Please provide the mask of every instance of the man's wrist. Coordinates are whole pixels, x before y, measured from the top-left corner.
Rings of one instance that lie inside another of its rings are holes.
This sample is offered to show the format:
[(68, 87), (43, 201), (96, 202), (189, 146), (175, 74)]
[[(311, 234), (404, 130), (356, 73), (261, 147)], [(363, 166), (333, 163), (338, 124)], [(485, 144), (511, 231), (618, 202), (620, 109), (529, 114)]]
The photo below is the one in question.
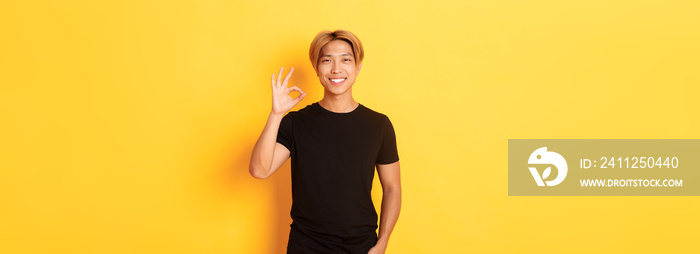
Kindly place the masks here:
[(388, 244), (388, 239), (384, 238), (379, 238), (376, 243), (375, 246), (379, 247), (386, 248)]
[(273, 119), (279, 119), (283, 118), (285, 114), (283, 113), (278, 113), (270, 112), (270, 113), (269, 117)]

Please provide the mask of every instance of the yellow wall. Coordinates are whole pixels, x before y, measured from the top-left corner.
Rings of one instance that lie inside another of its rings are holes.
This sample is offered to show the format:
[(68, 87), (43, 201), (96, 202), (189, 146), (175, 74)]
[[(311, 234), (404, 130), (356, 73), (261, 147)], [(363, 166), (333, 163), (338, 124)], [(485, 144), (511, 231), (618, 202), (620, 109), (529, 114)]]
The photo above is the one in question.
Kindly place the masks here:
[[(297, 68), (291, 81), (309, 93), (301, 104), (310, 104), (321, 99), (322, 90), (307, 59), (308, 43), (322, 29), (349, 29), (358, 35), (366, 47), (366, 59), (353, 91), (356, 100), (389, 116), (397, 129), (405, 202), (387, 253), (550, 253), (695, 252), (700, 208), (699, 197), (507, 197), (507, 139), (519, 138), (700, 138), (700, 49), (700, 5), (691, 1), (356, 1), (111, 1), (9, 1), (0, 2), (0, 253), (282, 253), (286, 245), (291, 200), (288, 163), (270, 179), (259, 181), (247, 175), (249, 154), (270, 110), (269, 76), (281, 66)], [(380, 186), (375, 184), (375, 198), (380, 198)]]

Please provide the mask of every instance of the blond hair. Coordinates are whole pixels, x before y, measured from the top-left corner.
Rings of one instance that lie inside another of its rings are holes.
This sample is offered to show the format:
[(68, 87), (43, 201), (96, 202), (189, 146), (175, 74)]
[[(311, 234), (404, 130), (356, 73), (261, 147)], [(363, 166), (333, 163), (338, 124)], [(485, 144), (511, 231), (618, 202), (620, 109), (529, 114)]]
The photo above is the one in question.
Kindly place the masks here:
[(353, 52), (353, 56), (357, 67), (361, 63), (364, 57), (364, 52), (363, 47), (360, 41), (352, 32), (345, 30), (338, 30), (332, 31), (328, 30), (324, 30), (319, 32), (311, 43), (309, 51), (309, 57), (312, 64), (314, 70), (317, 70), (318, 62), (320, 56), (320, 52), (323, 47), (330, 42), (334, 40), (342, 40), (347, 42), (351, 45)]

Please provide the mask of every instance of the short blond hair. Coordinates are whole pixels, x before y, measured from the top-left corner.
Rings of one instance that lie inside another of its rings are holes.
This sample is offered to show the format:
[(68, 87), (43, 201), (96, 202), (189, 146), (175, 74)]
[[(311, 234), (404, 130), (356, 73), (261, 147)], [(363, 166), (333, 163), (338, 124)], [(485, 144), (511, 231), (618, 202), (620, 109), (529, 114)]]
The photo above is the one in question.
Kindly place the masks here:
[(353, 51), (353, 55), (355, 62), (357, 66), (361, 63), (364, 57), (364, 52), (363, 47), (360, 41), (352, 32), (345, 30), (338, 30), (332, 31), (328, 30), (324, 30), (319, 32), (311, 43), (309, 51), (309, 57), (312, 64), (314, 70), (317, 70), (318, 62), (320, 56), (320, 52), (323, 47), (330, 42), (334, 40), (342, 40), (348, 42), (351, 46)]

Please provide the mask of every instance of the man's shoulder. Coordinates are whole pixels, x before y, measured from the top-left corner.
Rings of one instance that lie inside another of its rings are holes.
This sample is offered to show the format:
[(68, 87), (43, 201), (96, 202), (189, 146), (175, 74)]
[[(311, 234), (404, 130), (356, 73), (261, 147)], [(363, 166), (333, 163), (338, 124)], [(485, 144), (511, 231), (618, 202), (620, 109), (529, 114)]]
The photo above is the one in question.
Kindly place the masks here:
[(306, 115), (313, 114), (316, 112), (315, 105), (317, 103), (313, 103), (313, 104), (306, 105), (305, 107), (295, 111), (289, 111), (285, 117), (294, 117)]
[(388, 116), (384, 114), (374, 110), (362, 104), (360, 104), (363, 109), (363, 114), (374, 119), (383, 120), (381, 121), (388, 120)]

